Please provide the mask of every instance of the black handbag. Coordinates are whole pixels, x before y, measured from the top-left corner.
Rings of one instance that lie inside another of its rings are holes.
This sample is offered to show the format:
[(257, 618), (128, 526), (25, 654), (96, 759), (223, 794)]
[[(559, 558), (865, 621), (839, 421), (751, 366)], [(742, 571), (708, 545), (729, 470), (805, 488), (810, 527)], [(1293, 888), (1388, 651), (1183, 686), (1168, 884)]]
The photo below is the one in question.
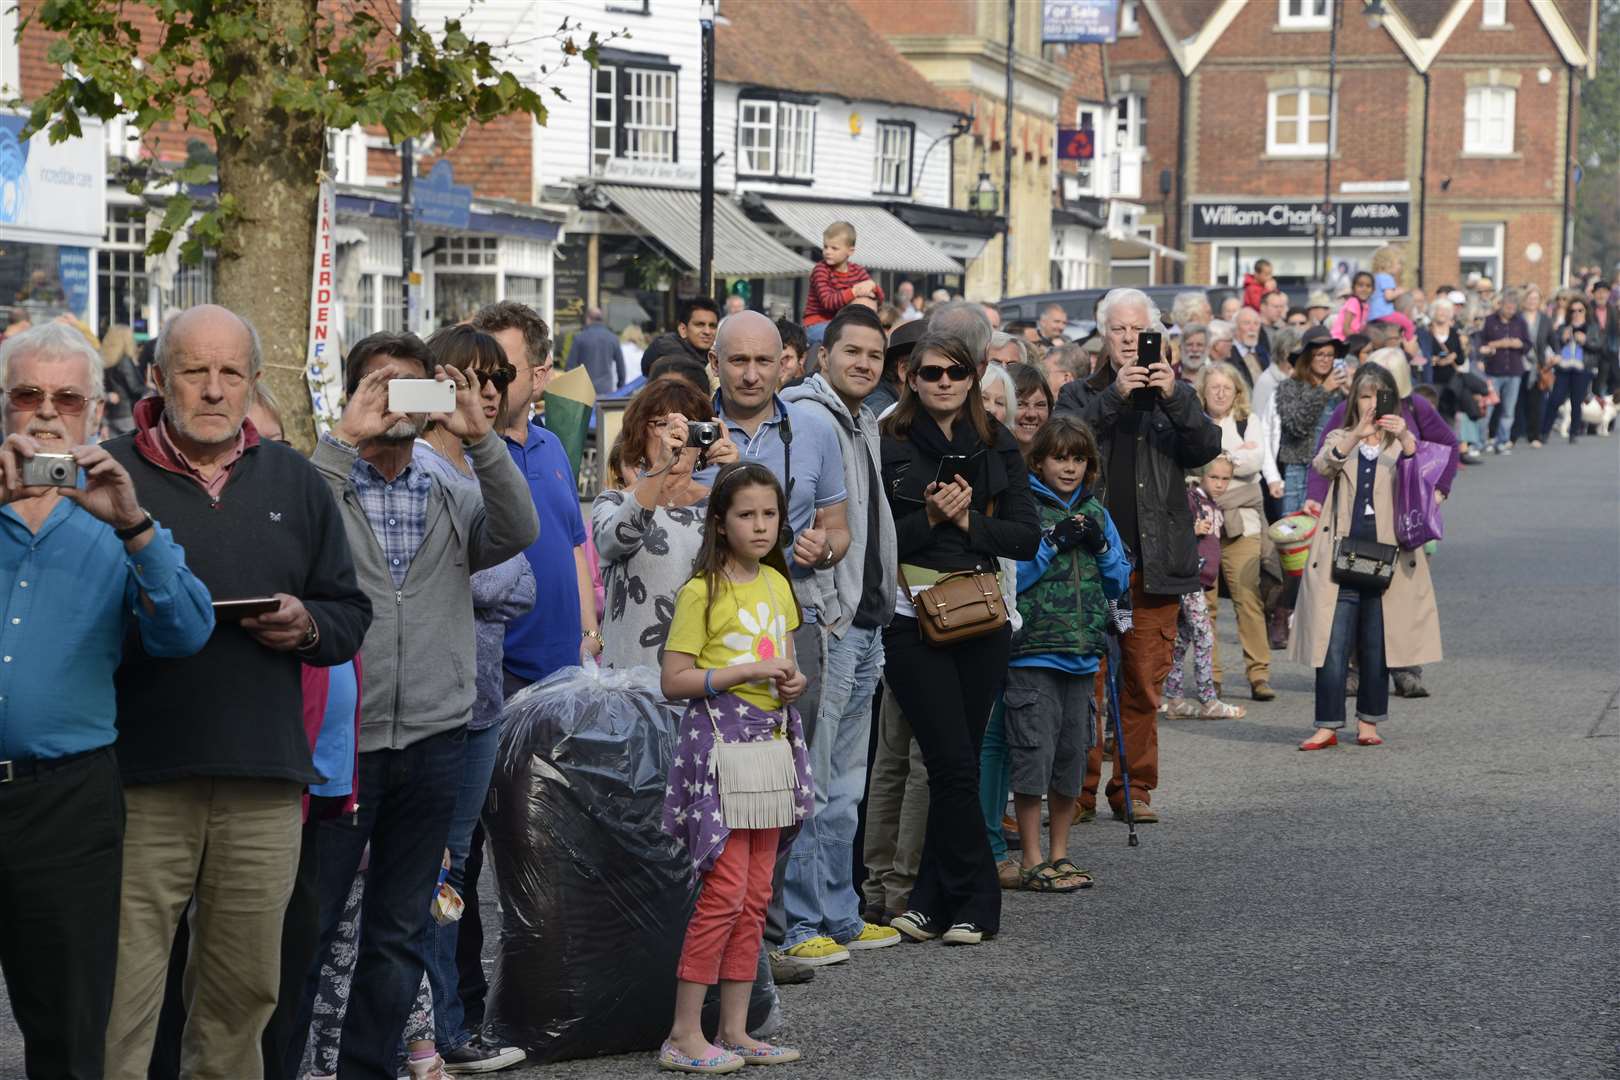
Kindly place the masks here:
[[(1331, 570), (1331, 580), (1342, 587), (1346, 586), (1368, 592), (1381, 593), (1386, 591), (1394, 575), (1398, 549), (1396, 545), (1347, 536), (1333, 538)], [(1332, 529), (1336, 531), (1337, 523), (1341, 475), (1334, 480), (1333, 489)]]

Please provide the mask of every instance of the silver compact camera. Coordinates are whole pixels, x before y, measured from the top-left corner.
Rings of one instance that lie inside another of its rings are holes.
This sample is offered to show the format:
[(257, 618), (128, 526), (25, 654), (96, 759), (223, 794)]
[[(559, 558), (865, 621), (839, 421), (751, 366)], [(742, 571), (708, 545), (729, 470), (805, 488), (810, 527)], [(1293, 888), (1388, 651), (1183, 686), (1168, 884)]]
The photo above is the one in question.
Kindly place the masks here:
[(37, 453), (21, 462), (21, 486), (76, 487), (79, 469), (73, 457), (67, 454)]
[(687, 446), (707, 449), (719, 440), (721, 436), (721, 429), (719, 424), (715, 422), (688, 421)]

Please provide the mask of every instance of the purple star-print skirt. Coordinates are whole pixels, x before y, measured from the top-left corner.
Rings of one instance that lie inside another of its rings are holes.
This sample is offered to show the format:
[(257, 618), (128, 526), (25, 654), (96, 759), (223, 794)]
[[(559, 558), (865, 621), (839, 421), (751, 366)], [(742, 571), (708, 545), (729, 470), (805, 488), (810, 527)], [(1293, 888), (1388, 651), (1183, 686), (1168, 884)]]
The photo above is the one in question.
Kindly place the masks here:
[[(814, 781), (798, 712), (790, 705), (776, 711), (766, 711), (731, 693), (723, 693), (711, 699), (694, 699), (683, 714), (666, 784), (662, 829), (682, 843), (693, 860), (695, 875), (708, 871), (722, 851), (730, 831), (724, 824), (718, 781), (712, 765), (716, 726), (727, 742), (750, 742), (781, 737), (791, 741), (797, 782), (795, 816), (801, 822), (814, 812)], [(796, 826), (781, 830), (781, 847), (789, 844), (798, 830)]]

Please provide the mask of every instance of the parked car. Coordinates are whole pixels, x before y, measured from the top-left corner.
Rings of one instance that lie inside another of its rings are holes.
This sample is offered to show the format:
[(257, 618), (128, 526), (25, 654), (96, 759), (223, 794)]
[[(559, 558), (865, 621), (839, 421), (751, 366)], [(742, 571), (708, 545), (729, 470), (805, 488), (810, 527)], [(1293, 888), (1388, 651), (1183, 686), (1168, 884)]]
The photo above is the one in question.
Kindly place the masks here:
[[(1069, 316), (1071, 339), (1075, 327), (1083, 324), (1088, 329), (1095, 324), (1095, 309), (1098, 302), (1109, 292), (1111, 288), (1093, 288), (1080, 290), (1039, 293), (1004, 299), (998, 305), (1004, 325), (1017, 321), (1035, 322), (1041, 311), (1053, 303), (1059, 304)], [(1163, 314), (1167, 317), (1176, 296), (1182, 292), (1202, 289), (1216, 313), (1225, 299), (1239, 292), (1235, 287), (1223, 285), (1168, 284), (1164, 285), (1134, 286), (1148, 295)], [(1290, 306), (1304, 307), (1312, 290), (1325, 288), (1320, 282), (1284, 285), (1283, 290), (1289, 298)]]

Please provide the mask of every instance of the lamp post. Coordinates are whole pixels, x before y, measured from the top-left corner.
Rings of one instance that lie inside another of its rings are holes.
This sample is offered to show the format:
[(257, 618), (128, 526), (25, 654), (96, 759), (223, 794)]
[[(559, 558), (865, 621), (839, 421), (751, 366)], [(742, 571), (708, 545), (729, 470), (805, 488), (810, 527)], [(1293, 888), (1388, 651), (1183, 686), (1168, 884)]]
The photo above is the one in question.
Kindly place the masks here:
[[(413, 288), (411, 281), (414, 271), (416, 240), (414, 209), (414, 139), (407, 137), (400, 146), (400, 224), (401, 246), (401, 332), (413, 333)], [(412, 0), (400, 0), (401, 41), (405, 43), (401, 51), (401, 71), (403, 75), (410, 71), (411, 57), (408, 42), (408, 33), (412, 24)]]
[(969, 193), (969, 209), (982, 217), (990, 217), (996, 214), (998, 207), (998, 193), (987, 171), (981, 171), (974, 189)]
[[(1325, 153), (1324, 193), (1319, 216), (1319, 234), (1321, 238), (1321, 279), (1326, 282), (1331, 277), (1331, 246), (1333, 209), (1332, 194), (1333, 159), (1336, 140), (1336, 95), (1337, 37), (1343, 5), (1341, 0), (1329, 0), (1332, 14), (1330, 26), (1330, 58), (1328, 98), (1328, 134)], [(1387, 13), (1382, 0), (1362, 0), (1362, 12), (1369, 28), (1376, 31), (1381, 28)], [(1308, 115), (1301, 117), (1301, 123), (1309, 123)]]
[(712, 296), (712, 274), (714, 231), (714, 80), (715, 58), (715, 0), (702, 0), (699, 10), (702, 39), (700, 202), (700, 249), (698, 273), (698, 293), (702, 296)]
[(1011, 199), (1013, 188), (1011, 175), (1012, 161), (1012, 147), (1011, 143), (1014, 106), (1014, 70), (1016, 7), (1016, 0), (1007, 0), (1005, 109), (1003, 131), (1003, 189), (1005, 193), (1006, 208), (1001, 257), (1000, 294), (1003, 299), (1007, 296), (1009, 288), (1009, 268), (1011, 233)]

